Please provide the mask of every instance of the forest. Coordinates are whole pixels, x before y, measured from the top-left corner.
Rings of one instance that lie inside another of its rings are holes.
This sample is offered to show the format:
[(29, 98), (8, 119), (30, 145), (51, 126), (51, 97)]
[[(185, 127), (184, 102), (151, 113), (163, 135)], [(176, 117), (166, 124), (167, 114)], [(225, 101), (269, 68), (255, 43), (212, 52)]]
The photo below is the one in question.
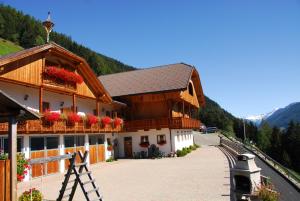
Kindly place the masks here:
[[(260, 126), (258, 127), (251, 122), (245, 121), (246, 140), (254, 144), (260, 149), (266, 153), (279, 163), (300, 173), (300, 124), (291, 121), (286, 129), (280, 129), (277, 127), (272, 127), (266, 122), (262, 122)], [(217, 103), (206, 97), (206, 106), (200, 110), (200, 119), (205, 125), (210, 126), (215, 126), (224, 131), (239, 139), (244, 140), (244, 124), (243, 119), (236, 118), (225, 110), (220, 107)]]

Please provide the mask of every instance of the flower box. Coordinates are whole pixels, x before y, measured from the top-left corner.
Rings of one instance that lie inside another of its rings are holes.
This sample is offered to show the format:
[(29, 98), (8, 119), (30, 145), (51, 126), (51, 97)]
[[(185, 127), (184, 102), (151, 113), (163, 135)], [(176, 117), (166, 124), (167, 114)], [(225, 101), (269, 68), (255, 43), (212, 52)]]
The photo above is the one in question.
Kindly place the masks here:
[(98, 123), (98, 117), (94, 115), (87, 115), (86, 120), (87, 124), (90, 126), (94, 124)]
[(161, 141), (156, 144), (160, 145), (161, 145), (161, 146), (166, 144), (166, 141)]
[(83, 82), (83, 78), (79, 75), (74, 72), (69, 71), (63, 68), (59, 68), (54, 66), (48, 66), (44, 68), (46, 69), (45, 70), (44, 74), (53, 79), (57, 79), (60, 81), (67, 83), (76, 84), (80, 84)]
[(148, 148), (150, 144), (148, 143), (150, 142), (141, 142), (139, 145), (144, 148)]
[(68, 123), (72, 125), (75, 125), (73, 124), (77, 123), (81, 121), (81, 119), (80, 115), (79, 115), (75, 113), (70, 113), (69, 115), (68, 113), (67, 119)]
[(110, 117), (106, 116), (107, 117), (103, 117), (101, 120), (101, 122), (104, 127), (112, 123), (112, 119)]
[(116, 118), (113, 120), (113, 124), (115, 128), (123, 124), (123, 119), (117, 117), (118, 118)]
[(45, 120), (48, 122), (52, 122), (59, 121), (60, 119), (60, 114), (56, 112), (45, 111), (43, 115)]

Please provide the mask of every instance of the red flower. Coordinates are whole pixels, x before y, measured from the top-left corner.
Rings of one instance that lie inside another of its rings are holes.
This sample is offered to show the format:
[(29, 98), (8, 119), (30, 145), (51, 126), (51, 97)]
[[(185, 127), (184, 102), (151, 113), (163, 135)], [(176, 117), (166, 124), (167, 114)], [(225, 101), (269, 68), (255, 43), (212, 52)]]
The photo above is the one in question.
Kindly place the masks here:
[(144, 148), (148, 148), (149, 146), (149, 142), (141, 142), (139, 145)]
[(101, 120), (101, 121), (103, 125), (107, 125), (111, 123), (112, 121), (112, 119), (110, 117), (106, 116), (107, 117), (103, 117)]
[(113, 150), (113, 146), (112, 145), (108, 145), (107, 149), (108, 151), (112, 151)]
[(53, 122), (58, 121), (60, 118), (60, 114), (56, 112), (53, 112), (48, 111), (44, 112), (44, 117), (46, 121)]
[(122, 119), (117, 117), (117, 118), (114, 119), (114, 126), (118, 126), (122, 124), (123, 124), (123, 120)]
[(96, 124), (98, 122), (98, 118), (96, 116), (92, 115), (87, 115), (87, 122), (89, 125)]
[(79, 75), (73, 72), (69, 71), (65, 69), (52, 66), (49, 66), (45, 68), (45, 74), (51, 77), (53, 77), (61, 80), (66, 82), (75, 83), (81, 84), (83, 82), (83, 78)]
[(74, 113), (70, 113), (68, 116), (68, 122), (73, 123), (73, 124), (80, 121), (81, 119), (81, 118), (78, 114)]

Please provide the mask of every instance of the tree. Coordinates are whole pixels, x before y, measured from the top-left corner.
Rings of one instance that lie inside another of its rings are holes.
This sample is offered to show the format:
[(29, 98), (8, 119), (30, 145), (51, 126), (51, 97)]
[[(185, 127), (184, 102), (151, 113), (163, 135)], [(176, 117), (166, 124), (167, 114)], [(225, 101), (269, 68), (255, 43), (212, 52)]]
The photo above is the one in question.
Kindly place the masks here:
[(282, 153), (282, 133), (281, 133), (279, 128), (275, 126), (273, 128), (270, 141), (271, 145), (268, 151), (268, 154), (277, 161), (282, 161), (283, 156)]
[(259, 130), (257, 138), (257, 144), (260, 149), (264, 151), (266, 151), (270, 148), (271, 142), (272, 129), (268, 124), (267, 122), (263, 122), (261, 128)]

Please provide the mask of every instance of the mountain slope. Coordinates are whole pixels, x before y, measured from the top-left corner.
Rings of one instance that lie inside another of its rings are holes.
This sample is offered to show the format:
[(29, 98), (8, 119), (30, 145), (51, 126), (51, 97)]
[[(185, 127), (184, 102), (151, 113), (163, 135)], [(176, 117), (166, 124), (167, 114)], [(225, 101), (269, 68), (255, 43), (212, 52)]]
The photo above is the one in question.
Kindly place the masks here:
[(22, 50), (23, 48), (9, 41), (5, 40), (1, 38), (0, 39), (0, 56), (1, 56), (12, 53)]
[(300, 122), (300, 102), (295, 102), (283, 108), (281, 108), (276, 111), (271, 115), (265, 119), (271, 126), (284, 127), (286, 128), (287, 127), (289, 122), (292, 120), (295, 122)]
[[(6, 40), (12, 41), (14, 43), (26, 49), (35, 46), (40, 45), (45, 43), (46, 34), (44, 29), (42, 25), (42, 22), (11, 7), (0, 4), (0, 37)], [(131, 70), (135, 69), (134, 68), (119, 61), (106, 56), (96, 52), (74, 41), (67, 35), (55, 32), (50, 33), (50, 40), (53, 41), (67, 49), (84, 58), (89, 64), (97, 75), (113, 73)], [(7, 54), (6, 50), (3, 54)]]

